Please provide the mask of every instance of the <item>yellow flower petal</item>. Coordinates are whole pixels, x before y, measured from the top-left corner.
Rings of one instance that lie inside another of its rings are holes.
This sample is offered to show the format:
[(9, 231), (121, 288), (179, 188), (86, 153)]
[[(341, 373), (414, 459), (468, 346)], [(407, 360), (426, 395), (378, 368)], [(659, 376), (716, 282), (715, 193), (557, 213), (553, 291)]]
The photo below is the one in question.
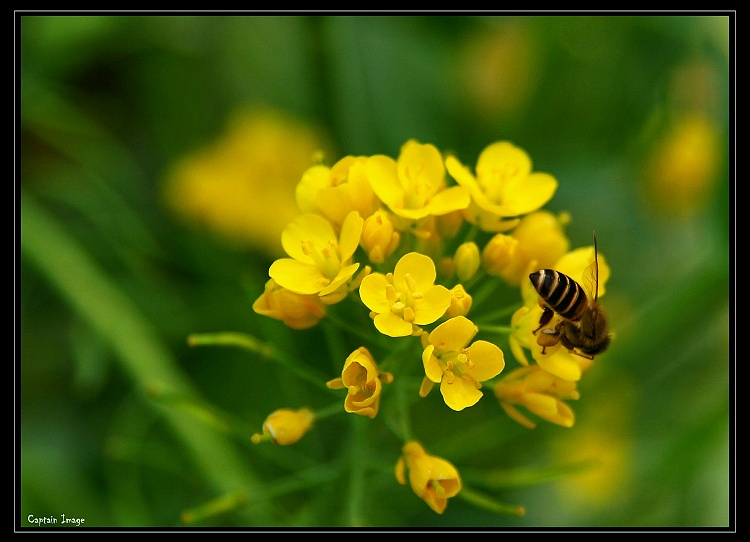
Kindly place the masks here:
[[(563, 348), (558, 348), (554, 353), (541, 355), (541, 351), (538, 355), (534, 356), (539, 366), (549, 373), (567, 381), (578, 381), (581, 377), (581, 367), (574, 358), (575, 355)], [(547, 347), (547, 353), (551, 349)]]
[(540, 208), (550, 201), (556, 192), (558, 185), (558, 181), (551, 175), (544, 173), (532, 173), (523, 179), (522, 182), (517, 182), (506, 188), (503, 199), (502, 206), (502, 211), (505, 216), (523, 215), (536, 210)]
[(425, 292), (422, 298), (415, 301), (414, 308), (414, 324), (421, 325), (431, 324), (444, 315), (451, 302), (451, 295), (449, 290), (442, 286), (434, 286)]
[(365, 173), (372, 189), (382, 202), (392, 208), (399, 208), (403, 207), (403, 188), (400, 183), (398, 178), (396, 161), (389, 157), (384, 155), (375, 155), (368, 158), (365, 168)]
[(463, 315), (450, 319), (436, 327), (429, 335), (429, 341), (438, 348), (445, 351), (458, 351), (465, 347), (478, 332), (477, 326)]
[(473, 193), (476, 189), (477, 193), (479, 189), (475, 178), (468, 167), (464, 165), (452, 155), (448, 155), (445, 160), (445, 165), (448, 172), (457, 182), (458, 184), (467, 188)]
[(496, 345), (486, 341), (478, 340), (471, 344), (468, 350), (468, 356), (473, 365), (470, 373), (472, 377), (481, 383), (496, 376), (505, 368), (504, 356), (502, 350)]
[(372, 311), (379, 313), (390, 312), (392, 301), (388, 300), (386, 296), (386, 288), (390, 285), (385, 276), (379, 273), (372, 273), (364, 278), (361, 283), (359, 289), (360, 297), (363, 303)]
[(533, 413), (550, 422), (567, 427), (571, 427), (574, 425), (575, 417), (571, 408), (559, 399), (544, 394), (536, 393), (528, 393), (525, 397), (525, 401), (524, 405)]
[(389, 311), (375, 315), (374, 322), (375, 326), (379, 331), (385, 335), (393, 337), (402, 337), (411, 335), (413, 328), (412, 324), (407, 322), (398, 316)]
[(437, 216), (444, 215), (454, 211), (465, 209), (469, 204), (471, 200), (468, 190), (460, 186), (453, 186), (437, 193), (432, 197), (429, 203), (429, 214)]
[(342, 262), (347, 260), (352, 257), (359, 244), (364, 221), (356, 211), (351, 211), (344, 220), (341, 230), (339, 246), (340, 255)]
[(528, 366), (529, 364), (527, 357), (526, 357), (524, 349), (521, 345), (517, 338), (511, 336), (509, 340), (511, 351), (516, 359), (520, 364), (524, 366)]
[(342, 389), (346, 387), (343, 382), (343, 379), (340, 377), (333, 379), (326, 382), (326, 386), (330, 389)]
[[(531, 172), (532, 164), (528, 154), (523, 150), (509, 142), (505, 141), (500, 141), (489, 145), (481, 152), (477, 161), (476, 174), (480, 184), (483, 184), (482, 179), (493, 180), (500, 178), (504, 180), (516, 177), (524, 177)], [(481, 188), (487, 188), (485, 185)]]
[(394, 470), (395, 476), (399, 484), (403, 485), (406, 483), (405, 474), (405, 461), (403, 456), (400, 456), (397, 462)]
[(414, 287), (419, 291), (423, 291), (433, 286), (436, 278), (436, 269), (433, 260), (428, 256), (416, 252), (412, 252), (403, 256), (396, 265), (394, 271), (394, 287), (399, 291), (406, 291), (410, 290), (410, 286), (406, 280), (406, 274), (409, 274), (414, 283)]
[(443, 375), (443, 371), (437, 359), (433, 354), (435, 349), (434, 345), (428, 345), (424, 350), (422, 356), (423, 364), (425, 371), (425, 375), (433, 382), (438, 384), (441, 380)]
[(456, 411), (462, 410), (477, 403), (482, 396), (482, 392), (477, 389), (473, 383), (463, 378), (453, 378), (450, 383), (447, 378), (443, 378), (440, 387), (441, 393), (447, 406)]
[(318, 215), (312, 214), (305, 214), (297, 216), (282, 232), (282, 245), (287, 254), (298, 261), (305, 263), (314, 264), (314, 259), (303, 248), (303, 242), (308, 241), (314, 242), (319, 247), (325, 247), (332, 241), (336, 240), (335, 234), (331, 226), (325, 219)]
[(322, 296), (330, 294), (346, 283), (352, 277), (359, 267), (360, 263), (354, 263), (341, 269), (337, 275), (330, 283), (327, 287), (321, 289), (319, 293)]
[(500, 404), (503, 409), (508, 415), (512, 419), (518, 423), (530, 429), (534, 429), (537, 425), (527, 417), (520, 412), (516, 407), (509, 403), (502, 401), (501, 400)]
[(293, 292), (301, 294), (317, 294), (326, 286), (331, 282), (322, 275), (318, 269), (312, 265), (307, 265), (296, 260), (287, 258), (283, 258), (275, 261), (269, 268), (269, 276), (274, 279), (277, 284)]
[(409, 140), (402, 146), (397, 163), (397, 171), (403, 187), (408, 191), (414, 188), (420, 188), (430, 198), (444, 186), (445, 169), (441, 154), (435, 146), (430, 144), (422, 144), (414, 140)]
[(303, 213), (315, 213), (318, 208), (316, 201), (317, 194), (322, 189), (330, 185), (330, 169), (322, 165), (315, 165), (306, 170), (303, 174), (296, 188), (295, 192), (297, 205)]

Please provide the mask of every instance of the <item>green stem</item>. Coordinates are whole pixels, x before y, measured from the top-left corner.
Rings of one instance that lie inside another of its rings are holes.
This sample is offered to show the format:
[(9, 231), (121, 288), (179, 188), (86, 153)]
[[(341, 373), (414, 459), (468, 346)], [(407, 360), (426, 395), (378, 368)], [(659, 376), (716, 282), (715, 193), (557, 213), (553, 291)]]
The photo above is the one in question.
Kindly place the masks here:
[(235, 510), (242, 506), (247, 504), (249, 500), (249, 495), (246, 489), (239, 489), (219, 496), (197, 507), (184, 511), (180, 514), (180, 518), (183, 524), (192, 525), (200, 521), (214, 517), (217, 515)]
[(498, 501), (493, 498), (475, 491), (464, 486), (457, 496), (477, 507), (481, 508), (496, 514), (502, 515), (521, 516), (525, 515), (525, 508), (520, 505), (514, 505)]
[(350, 526), (360, 526), (364, 525), (364, 510), (366, 483), (366, 478), (365, 474), (366, 462), (361, 459), (366, 456), (368, 427), (367, 420), (359, 416), (355, 416), (351, 421), (353, 428), (350, 450), (350, 467), (348, 509), (348, 521)]
[(399, 417), (401, 434), (400, 437), (404, 443), (414, 440), (410, 417), (409, 403), (409, 399), (407, 396), (407, 387), (404, 382), (400, 380), (396, 384)]
[(483, 315), (481, 317), (477, 322), (479, 325), (479, 321), (492, 322), (503, 319), (503, 318), (516, 312), (521, 305), (515, 304), (497, 310), (493, 312)]
[(579, 460), (579, 461), (547, 466), (506, 469), (495, 469), (463, 468), (461, 472), (463, 480), (484, 488), (501, 489), (520, 488), (550, 483), (568, 476), (586, 471), (596, 466), (596, 462), (589, 460)]
[(359, 338), (365, 342), (368, 343), (372, 342), (374, 333), (352, 326), (350, 322), (341, 318), (330, 309), (322, 323), (326, 323), (333, 324), (339, 328)]
[(346, 412), (343, 407), (341, 402), (336, 402), (322, 409), (314, 411), (316, 421), (318, 421), (329, 417), (333, 415), (342, 413)]
[(192, 334), (188, 337), (187, 342), (189, 346), (204, 346), (208, 345), (225, 346), (235, 346), (243, 348), (259, 354), (265, 357), (271, 357), (273, 354), (273, 350), (269, 345), (262, 343), (250, 335), (238, 332), (218, 332), (220, 333), (200, 334)]
[(303, 366), (283, 352), (267, 344), (260, 342), (252, 336), (237, 332), (219, 332), (221, 333), (193, 334), (188, 337), (188, 345), (193, 346), (205, 346), (209, 345), (232, 346), (243, 348), (270, 360), (278, 363), (300, 378), (320, 388), (328, 390), (325, 377)]

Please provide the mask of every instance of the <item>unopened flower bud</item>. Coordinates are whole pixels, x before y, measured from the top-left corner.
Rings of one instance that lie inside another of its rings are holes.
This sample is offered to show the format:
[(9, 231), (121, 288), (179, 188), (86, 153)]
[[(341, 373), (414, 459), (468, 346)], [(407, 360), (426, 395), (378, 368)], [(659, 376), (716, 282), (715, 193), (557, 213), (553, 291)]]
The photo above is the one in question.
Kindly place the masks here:
[(315, 419), (314, 413), (311, 410), (304, 408), (297, 410), (287, 408), (283, 408), (275, 411), (268, 416), (263, 424), (262, 430), (262, 434), (254, 434), (251, 441), (256, 444), (264, 440), (270, 440), (276, 444), (281, 445), (288, 445), (296, 443), (312, 426)]
[(388, 256), (393, 252), (398, 245), (400, 238), (400, 234), (394, 230), (393, 224), (387, 213), (379, 209), (365, 220), (360, 244), (364, 249), (372, 263), (377, 264), (383, 263)]
[(478, 246), (473, 242), (468, 242), (460, 245), (456, 251), (454, 261), (457, 275), (460, 281), (464, 282), (472, 278), (479, 268), (480, 264), (480, 254)]

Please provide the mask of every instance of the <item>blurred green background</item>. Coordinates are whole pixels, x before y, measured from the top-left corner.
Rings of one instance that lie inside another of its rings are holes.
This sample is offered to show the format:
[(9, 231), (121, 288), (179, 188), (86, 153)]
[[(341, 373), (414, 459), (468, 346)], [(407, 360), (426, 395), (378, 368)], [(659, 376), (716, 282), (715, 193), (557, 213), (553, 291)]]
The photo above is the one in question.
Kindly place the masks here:
[[(29, 526), (28, 515), (84, 518), (86, 527), (180, 527), (187, 518), (199, 526), (252, 526), (725, 527), (733, 525), (729, 488), (733, 488), (729, 276), (730, 248), (730, 34), (731, 16), (279, 16), (42, 16), (16, 13), (20, 92), (20, 321), (20, 364), (16, 371), (19, 496), (16, 525)], [(387, 154), (394, 157), (410, 137), (435, 145), (473, 166), (484, 146), (507, 139), (529, 152), (536, 170), (555, 174), (561, 185), (547, 209), (571, 213), (567, 232), (573, 247), (589, 245), (593, 229), (613, 271), (605, 301), (617, 338), (580, 384), (576, 426), (568, 429), (543, 423), (531, 432), (507, 419), (490, 394), (463, 418), (431, 396), (414, 406), (415, 427), (438, 411), (441, 421), (436, 432), (416, 431), (428, 451), (451, 460), (478, 490), (527, 509), (524, 517), (499, 516), (455, 498), (440, 516), (392, 476), (401, 445), (383, 426), (353, 415), (327, 418), (295, 446), (252, 445), (249, 438), (276, 407), (325, 406), (339, 399), (251, 352), (233, 348), (187, 346), (189, 334), (239, 330), (282, 348), (327, 380), (341, 369), (320, 345), (345, 341), (323, 326), (296, 332), (251, 311), (280, 248), (278, 232), (294, 208), (294, 186), (318, 147), (331, 164), (346, 154)], [(598, 468), (588, 473), (550, 477), (546, 484), (481, 487), (483, 469), (551, 469), (575, 458), (593, 460)], [(351, 450), (350, 435), (369, 431), (366, 450)], [(346, 470), (352, 460), (369, 465), (358, 478)], [(249, 488), (250, 500), (236, 499), (237, 488)]]

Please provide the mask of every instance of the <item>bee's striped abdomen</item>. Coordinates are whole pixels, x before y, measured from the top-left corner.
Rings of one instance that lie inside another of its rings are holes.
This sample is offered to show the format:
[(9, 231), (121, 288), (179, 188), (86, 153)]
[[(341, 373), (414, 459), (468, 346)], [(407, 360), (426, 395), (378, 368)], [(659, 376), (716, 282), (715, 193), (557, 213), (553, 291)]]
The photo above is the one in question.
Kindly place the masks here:
[(543, 269), (529, 275), (532, 284), (539, 295), (550, 308), (564, 318), (574, 321), (580, 318), (587, 306), (588, 302), (586, 295), (582, 287), (575, 281), (563, 273), (550, 269)]

